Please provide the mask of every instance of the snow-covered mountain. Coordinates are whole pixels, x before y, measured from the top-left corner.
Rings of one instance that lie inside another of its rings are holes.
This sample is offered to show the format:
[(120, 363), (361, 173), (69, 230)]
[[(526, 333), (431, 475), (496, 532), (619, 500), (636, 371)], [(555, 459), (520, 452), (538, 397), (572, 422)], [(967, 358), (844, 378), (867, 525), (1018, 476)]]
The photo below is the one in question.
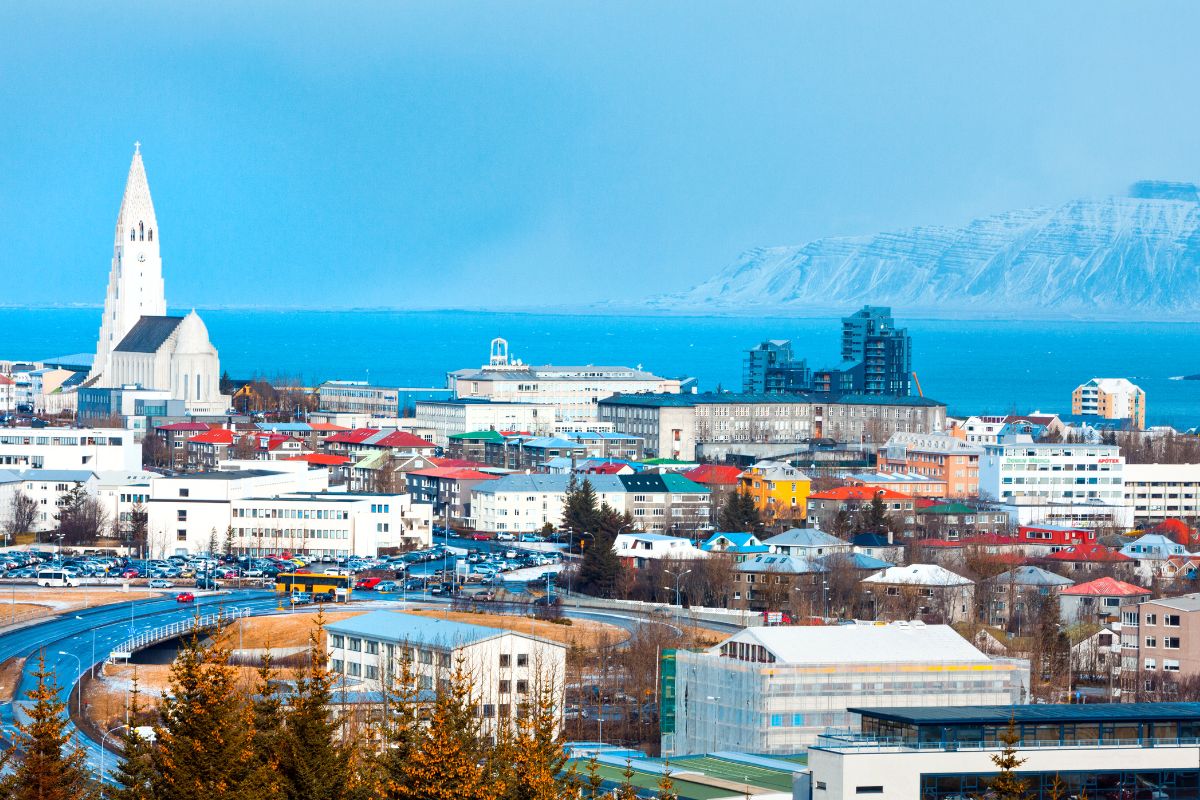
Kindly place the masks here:
[(1194, 184), (1146, 181), (1135, 184), (1127, 196), (1073, 201), (1056, 208), (1021, 210), (975, 220), (963, 228), (923, 227), (871, 236), (826, 238), (800, 246), (757, 248), (744, 253), (720, 274), (686, 292), (654, 298), (649, 305), (666, 311), (844, 310), (863, 304), (890, 305), (898, 311), (973, 316), (991, 315), (1172, 318), (1200, 319), (1200, 193)]

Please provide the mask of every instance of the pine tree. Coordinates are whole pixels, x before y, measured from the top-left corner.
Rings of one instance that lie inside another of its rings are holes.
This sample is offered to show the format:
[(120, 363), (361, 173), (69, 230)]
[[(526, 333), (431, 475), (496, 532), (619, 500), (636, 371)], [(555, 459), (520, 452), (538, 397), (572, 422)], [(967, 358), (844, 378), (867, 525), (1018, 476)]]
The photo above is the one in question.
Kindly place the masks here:
[(619, 512), (604, 503), (597, 513), (596, 525), (593, 534), (585, 544), (580, 565), (579, 581), (582, 591), (609, 597), (619, 585), (624, 568), (613, 547), (616, 537), (621, 530), (628, 530), (633, 525), (633, 518), (627, 513)]
[(336, 739), (337, 725), (330, 713), (334, 675), (329, 669), (327, 652), (321, 643), (324, 627), (324, 614), (319, 611), (315, 628), (309, 635), (309, 665), (297, 675), (297, 690), (287, 714), (280, 759), (280, 770), (287, 800), (344, 800), (350, 781), (348, 752)]
[(256, 800), (281, 797), (278, 777), (258, 761), (254, 738), (254, 708), (243, 700), (237, 690), (234, 668), (229, 665), (229, 648), (219, 644), (206, 648), (201, 645), (198, 631), (187, 638), (171, 670), (170, 689), (164, 696), (152, 759), (155, 774), (152, 788), (155, 800), (189, 800), (200, 797), (210, 800)]
[(601, 800), (605, 793), (603, 789), (603, 778), (599, 771), (598, 761), (594, 752), (586, 764), (584, 781), (582, 787), (582, 800)]
[(1015, 770), (1026, 761), (1017, 755), (1016, 745), (1019, 741), (1014, 719), (1010, 718), (1009, 726), (999, 737), (1004, 746), (1000, 752), (992, 755), (991, 759), (1000, 772), (987, 783), (996, 800), (1030, 800), (1029, 783), (1026, 779), (1018, 777)]
[(656, 800), (678, 800), (678, 796), (675, 791), (669, 761), (664, 761), (663, 772), (657, 784)]
[(614, 794), (615, 800), (638, 800), (638, 791), (633, 783), (634, 769), (633, 771), (631, 760), (627, 759), (625, 768), (622, 773), (622, 780)]
[(22, 756), (12, 775), (8, 776), (0, 787), (0, 793), (9, 800), (86, 800), (94, 796), (83, 750), (69, 743), (68, 719), (65, 714), (66, 705), (59, 697), (59, 688), (45, 665), (44, 654), (39, 654), (37, 670), (34, 674), (38, 684), (25, 695), (33, 703), (28, 712), (28, 720), (16, 723), (20, 733), (16, 745)]
[(144, 711), (141, 703), (136, 672), (135, 671), (129, 702), (129, 721), (121, 741), (121, 749), (117, 765), (111, 774), (116, 786), (107, 792), (107, 797), (117, 800), (150, 800), (153, 796), (151, 788), (154, 780), (154, 771), (151, 759), (151, 744), (137, 733), (137, 725)]
[(575, 534), (574, 541), (578, 546), (582, 546), (584, 538), (581, 534), (590, 533), (595, 534), (599, 519), (599, 511), (596, 494), (590, 481), (586, 477), (581, 483), (573, 472), (569, 478), (564, 500), (563, 527), (572, 530)]
[(717, 521), (719, 530), (727, 532), (752, 532), (760, 529), (762, 525), (761, 514), (749, 492), (741, 488), (728, 494), (718, 513)]
[(277, 689), (275, 682), (277, 674), (273, 666), (273, 660), (269, 644), (257, 672), (258, 677), (255, 696), (252, 701), (252, 715), (254, 734), (252, 741), (256, 759), (260, 765), (272, 770), (277, 770), (284, 730), (283, 725), (283, 701)]
[(569, 782), (560, 776), (567, 759), (562, 744), (557, 735), (557, 716), (555, 712), (553, 678), (544, 678), (544, 684), (537, 693), (535, 702), (518, 716), (515, 733), (512, 737), (512, 769), (517, 777), (513, 789), (504, 795), (511, 800), (558, 800), (569, 787)]
[(388, 666), (391, 671), (385, 671), (383, 683), (383, 698), (385, 706), (385, 716), (382, 734), (383, 746), (377, 750), (377, 755), (365, 762), (361, 771), (363, 781), (368, 787), (372, 797), (389, 798), (399, 797), (408, 781), (410, 763), (414, 756), (422, 729), (420, 692), (412, 661), (411, 648), (405, 643), (400, 646), (400, 657), (397, 664)]
[(484, 763), (476, 705), (472, 698), (472, 684), (461, 662), (454, 667), (447, 683), (437, 694), (428, 724), (422, 727), (411, 756), (403, 766), (403, 778), (395, 787), (394, 797), (398, 800), (492, 800), (493, 796)]

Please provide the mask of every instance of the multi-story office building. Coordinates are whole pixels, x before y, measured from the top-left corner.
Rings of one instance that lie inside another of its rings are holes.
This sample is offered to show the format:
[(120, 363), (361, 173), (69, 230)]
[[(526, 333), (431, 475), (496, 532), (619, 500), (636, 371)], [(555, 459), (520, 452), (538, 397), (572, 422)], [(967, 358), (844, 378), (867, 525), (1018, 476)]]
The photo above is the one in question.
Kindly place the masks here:
[(1131, 510), (1134, 525), (1159, 522), (1168, 517), (1185, 518), (1200, 518), (1200, 464), (1125, 464), (1124, 469), (1125, 501)]
[(1200, 592), (1180, 596), (1141, 601), (1124, 605), (1121, 610), (1122, 687), (1136, 697), (1150, 693), (1162, 697), (1169, 694), (1161, 684), (1164, 679), (1176, 682), (1200, 676)]
[(957, 498), (977, 496), (979, 491), (979, 460), (983, 453), (982, 446), (968, 443), (949, 434), (896, 432), (889, 438), (879, 454), (878, 466), (881, 471), (914, 474), (932, 477), (946, 483), (948, 496)]
[(141, 447), (130, 430), (104, 428), (48, 428), (20, 428), (0, 429), (0, 468), (23, 470), (30, 469), (112, 471), (138, 470), (141, 466)]
[(868, 395), (908, 396), (911, 392), (911, 340), (906, 330), (896, 328), (890, 308), (867, 306), (842, 320), (841, 366), (832, 370), (818, 371), (815, 380), (817, 390), (838, 392), (838, 386), (847, 387), (839, 372), (852, 376), (849, 386), (852, 392)]
[(690, 461), (700, 456), (719, 460), (731, 452), (766, 457), (793, 452), (800, 443), (813, 438), (831, 438), (839, 441), (882, 443), (898, 431), (925, 433), (942, 430), (945, 423), (945, 405), (927, 398), (848, 395), (834, 398), (824, 395), (758, 395), (705, 393), (692, 395), (654, 394), (618, 395), (599, 402), (600, 420), (614, 423), (617, 431), (640, 436), (645, 440), (647, 454)]
[(441, 447), (447, 447), (451, 435), (488, 430), (550, 435), (555, 423), (556, 407), (549, 403), (512, 402), (470, 398), (462, 398), (442, 401), (417, 401), (415, 415), (420, 424), (433, 431), (433, 443)]
[(396, 418), (412, 412), (417, 401), (450, 399), (452, 395), (449, 389), (433, 388), (378, 386), (364, 381), (329, 381), (318, 387), (318, 399), (322, 412), (362, 414), (372, 418)]
[(1032, 442), (1026, 436), (985, 447), (979, 468), (979, 490), (981, 495), (998, 501), (1017, 524), (1056, 524), (1087, 527), (1103, 524), (1131, 525), (1132, 513), (1125, 500), (1124, 459), (1116, 445), (1053, 443)]
[(1146, 394), (1142, 389), (1125, 378), (1094, 378), (1077, 387), (1072, 393), (1072, 415), (1091, 416), (1107, 419), (1129, 420), (1132, 426), (1138, 429), (1145, 429)]
[(417, 680), (415, 688), (427, 698), (429, 692), (445, 689), (455, 669), (460, 668), (473, 678), (472, 693), (485, 734), (495, 735), (498, 727), (514, 719), (523, 707), (535, 705), (541, 692), (551, 691), (557, 717), (562, 715), (566, 647), (562, 644), (514, 631), (388, 611), (377, 611), (327, 624), (326, 629), (330, 667), (350, 685), (359, 685), (369, 691), (382, 693), (386, 681), (398, 673), (403, 660)]
[(862, 720), (848, 730), (822, 735), (808, 753), (813, 800), (849, 800), (866, 796), (930, 800), (955, 800), (992, 795), (989, 784), (998, 771), (993, 759), (1006, 747), (1001, 738), (1012, 723), (1018, 736), (1015, 746), (1023, 762), (1015, 770), (1027, 784), (1029, 800), (1050, 800), (1055, 797), (1200, 799), (1200, 703), (1175, 703), (961, 706), (944, 708), (916, 707), (869, 707), (859, 703), (850, 711)]
[(707, 651), (667, 651), (663, 658), (662, 747), (663, 756), (728, 750), (766, 754), (793, 754), (801, 752), (829, 727), (847, 727), (850, 723), (849, 708), (865, 704), (920, 706), (948, 706), (971, 703), (1018, 703), (1024, 700), (1029, 680), (1029, 662), (990, 658), (948, 626), (906, 622), (880, 625), (749, 627)]
[(746, 351), (743, 361), (743, 392), (750, 394), (781, 394), (812, 391), (812, 372), (805, 359), (795, 360), (790, 340), (767, 340)]

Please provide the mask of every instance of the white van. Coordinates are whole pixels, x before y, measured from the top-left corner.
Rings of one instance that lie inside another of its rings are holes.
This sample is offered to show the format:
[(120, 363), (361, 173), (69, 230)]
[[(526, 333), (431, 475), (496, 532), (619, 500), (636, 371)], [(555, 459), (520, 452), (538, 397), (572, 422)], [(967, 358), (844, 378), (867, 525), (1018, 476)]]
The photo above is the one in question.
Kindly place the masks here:
[(44, 570), (38, 572), (36, 578), (36, 584), (45, 587), (76, 587), (80, 584), (74, 576), (67, 572), (59, 570)]

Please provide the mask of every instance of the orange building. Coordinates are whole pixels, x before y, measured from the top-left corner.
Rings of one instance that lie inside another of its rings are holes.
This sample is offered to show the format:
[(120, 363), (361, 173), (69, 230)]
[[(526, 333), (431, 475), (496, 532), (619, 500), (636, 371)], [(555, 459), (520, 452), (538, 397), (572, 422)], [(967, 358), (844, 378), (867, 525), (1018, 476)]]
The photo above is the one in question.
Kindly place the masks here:
[(926, 434), (898, 432), (892, 435), (879, 454), (878, 468), (882, 472), (895, 472), (932, 478), (946, 484), (946, 496), (958, 498), (977, 496), (979, 491), (979, 460), (983, 453), (983, 448), (948, 434)]

